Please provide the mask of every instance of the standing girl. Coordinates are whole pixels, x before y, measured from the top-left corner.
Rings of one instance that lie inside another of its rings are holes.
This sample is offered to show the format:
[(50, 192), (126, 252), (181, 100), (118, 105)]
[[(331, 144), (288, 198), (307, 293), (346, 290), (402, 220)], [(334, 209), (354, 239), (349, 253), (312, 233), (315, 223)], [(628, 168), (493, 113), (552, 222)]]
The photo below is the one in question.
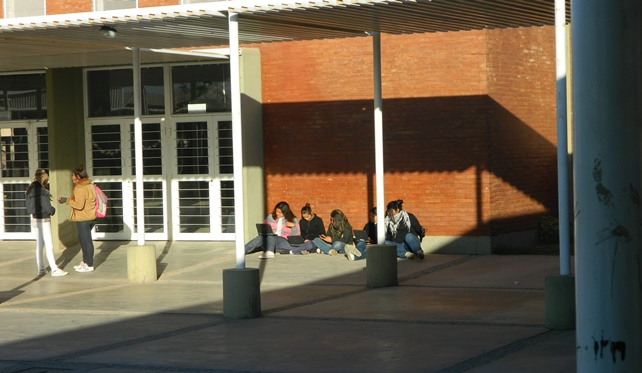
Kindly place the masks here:
[(72, 180), (74, 187), (70, 198), (61, 197), (58, 199), (59, 203), (65, 203), (71, 207), (71, 214), (69, 220), (77, 223), (78, 239), (82, 250), (83, 258), (80, 264), (73, 268), (78, 272), (94, 272), (93, 264), (94, 248), (91, 232), (95, 224), (96, 217), (95, 208), (96, 195), (95, 188), (88, 176), (86, 171), (83, 165), (80, 165), (72, 171)]
[(44, 169), (38, 169), (35, 173), (33, 181), (29, 186), (26, 192), (26, 208), (28, 213), (32, 215), (32, 221), (31, 225), (36, 236), (36, 262), (39, 274), (41, 275), (45, 274), (42, 252), (44, 246), (46, 253), (47, 260), (51, 269), (51, 276), (66, 276), (68, 273), (58, 267), (55, 261), (53, 250), (53, 242), (52, 238), (50, 217), (55, 214), (55, 209), (51, 204), (51, 195), (49, 191), (48, 174)]

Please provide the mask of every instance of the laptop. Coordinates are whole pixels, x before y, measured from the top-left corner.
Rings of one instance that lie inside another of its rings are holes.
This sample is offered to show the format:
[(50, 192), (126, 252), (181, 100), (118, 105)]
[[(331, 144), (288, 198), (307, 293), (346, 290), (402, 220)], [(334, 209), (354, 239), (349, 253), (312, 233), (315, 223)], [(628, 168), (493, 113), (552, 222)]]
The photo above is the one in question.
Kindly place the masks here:
[(297, 247), (303, 244), (304, 242), (304, 240), (302, 236), (298, 235), (294, 236), (287, 236), (288, 244), (289, 242), (290, 246)]
[(356, 242), (366, 242), (366, 244), (369, 240), (369, 238), (366, 231), (364, 230), (353, 230), (353, 234)]
[(261, 235), (275, 235), (273, 231), (271, 226), (269, 224), (261, 223), (257, 223), (256, 225), (258, 234)]

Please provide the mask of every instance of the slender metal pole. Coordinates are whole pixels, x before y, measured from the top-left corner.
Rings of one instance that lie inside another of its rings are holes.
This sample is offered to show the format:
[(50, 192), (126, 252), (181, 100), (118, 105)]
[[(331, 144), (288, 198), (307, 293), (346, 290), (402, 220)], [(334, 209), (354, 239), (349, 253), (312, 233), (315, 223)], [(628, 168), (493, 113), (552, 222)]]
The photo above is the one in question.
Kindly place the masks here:
[(567, 54), (566, 39), (566, 17), (565, 0), (555, 0), (555, 33), (556, 55), (556, 90), (557, 124), (557, 151), (558, 185), (558, 201), (560, 252), (560, 275), (569, 275), (571, 272), (570, 257), (570, 232), (569, 209), (568, 149), (567, 120), (567, 83), (566, 58)]
[(641, 211), (642, 179), (642, 109), (642, 3), (638, 0), (578, 0), (571, 3), (574, 138), (575, 251), (576, 265), (576, 338), (577, 372), (587, 373), (620, 372), (642, 372), (642, 215)]
[(385, 229), (384, 220), (386, 211), (384, 207), (385, 203), (384, 198), (384, 168), (383, 145), (383, 127), (382, 104), (381, 62), (381, 44), (379, 32), (372, 32), (371, 35), (373, 39), (373, 64), (374, 86), (374, 120), (375, 138), (376, 194), (377, 220), (377, 240), (378, 244), (383, 244), (385, 240)]
[(134, 133), (135, 153), (136, 185), (136, 196), (137, 206), (136, 210), (137, 224), (137, 233), (138, 245), (145, 245), (144, 192), (143, 171), (143, 155), (142, 132), (141, 109), (142, 105), (141, 94), (141, 80), (140, 57), (140, 48), (133, 48), (133, 84), (134, 106)]
[(239, 42), (238, 25), (238, 14), (230, 12), (228, 16), (229, 24), (230, 66), (231, 92), (232, 122), (233, 150), (234, 195), (235, 210), (235, 237), (236, 259), (236, 269), (245, 269), (244, 230), (244, 201), (243, 172), (242, 126), (241, 107)]

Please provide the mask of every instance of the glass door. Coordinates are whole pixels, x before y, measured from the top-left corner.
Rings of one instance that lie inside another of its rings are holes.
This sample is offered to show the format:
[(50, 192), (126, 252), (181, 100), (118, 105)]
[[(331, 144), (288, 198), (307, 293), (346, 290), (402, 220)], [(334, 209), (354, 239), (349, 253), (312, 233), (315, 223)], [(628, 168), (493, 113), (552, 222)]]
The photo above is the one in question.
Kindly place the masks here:
[(234, 236), (234, 197), (231, 150), (231, 120), (227, 117), (204, 115), (175, 120), (172, 129), (172, 176), (171, 180), (172, 232), (175, 240), (232, 240)]
[(46, 122), (28, 122), (20, 122), (4, 123), (0, 124), (0, 239), (34, 239), (31, 233), (30, 216), (26, 211), (25, 193), (32, 180), (32, 176), (38, 168), (48, 169), (48, 138)]

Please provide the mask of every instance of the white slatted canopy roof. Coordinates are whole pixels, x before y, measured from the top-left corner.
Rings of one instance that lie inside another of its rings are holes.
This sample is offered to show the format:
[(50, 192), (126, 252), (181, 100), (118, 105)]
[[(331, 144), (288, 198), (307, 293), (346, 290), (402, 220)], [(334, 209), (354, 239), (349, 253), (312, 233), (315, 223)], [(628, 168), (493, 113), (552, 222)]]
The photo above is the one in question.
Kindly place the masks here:
[[(131, 53), (127, 48), (135, 47), (155, 49), (188, 49), (223, 47), (228, 46), (228, 12), (239, 13), (239, 36), (241, 44), (316, 39), (356, 37), (366, 36), (369, 31), (394, 34), (459, 31), (512, 27), (554, 25), (554, 0), (338, 0), (290, 2), (261, 1), (257, 0), (202, 3), (185, 5), (6, 19), (0, 20), (0, 72), (62, 67), (101, 66), (131, 63)], [(171, 54), (145, 54), (142, 62), (155, 62), (203, 58), (198, 56), (190, 57)], [(113, 27), (118, 31), (117, 38), (109, 39), (99, 33), (101, 25)], [(566, 4), (567, 22), (570, 18), (570, 0)]]

